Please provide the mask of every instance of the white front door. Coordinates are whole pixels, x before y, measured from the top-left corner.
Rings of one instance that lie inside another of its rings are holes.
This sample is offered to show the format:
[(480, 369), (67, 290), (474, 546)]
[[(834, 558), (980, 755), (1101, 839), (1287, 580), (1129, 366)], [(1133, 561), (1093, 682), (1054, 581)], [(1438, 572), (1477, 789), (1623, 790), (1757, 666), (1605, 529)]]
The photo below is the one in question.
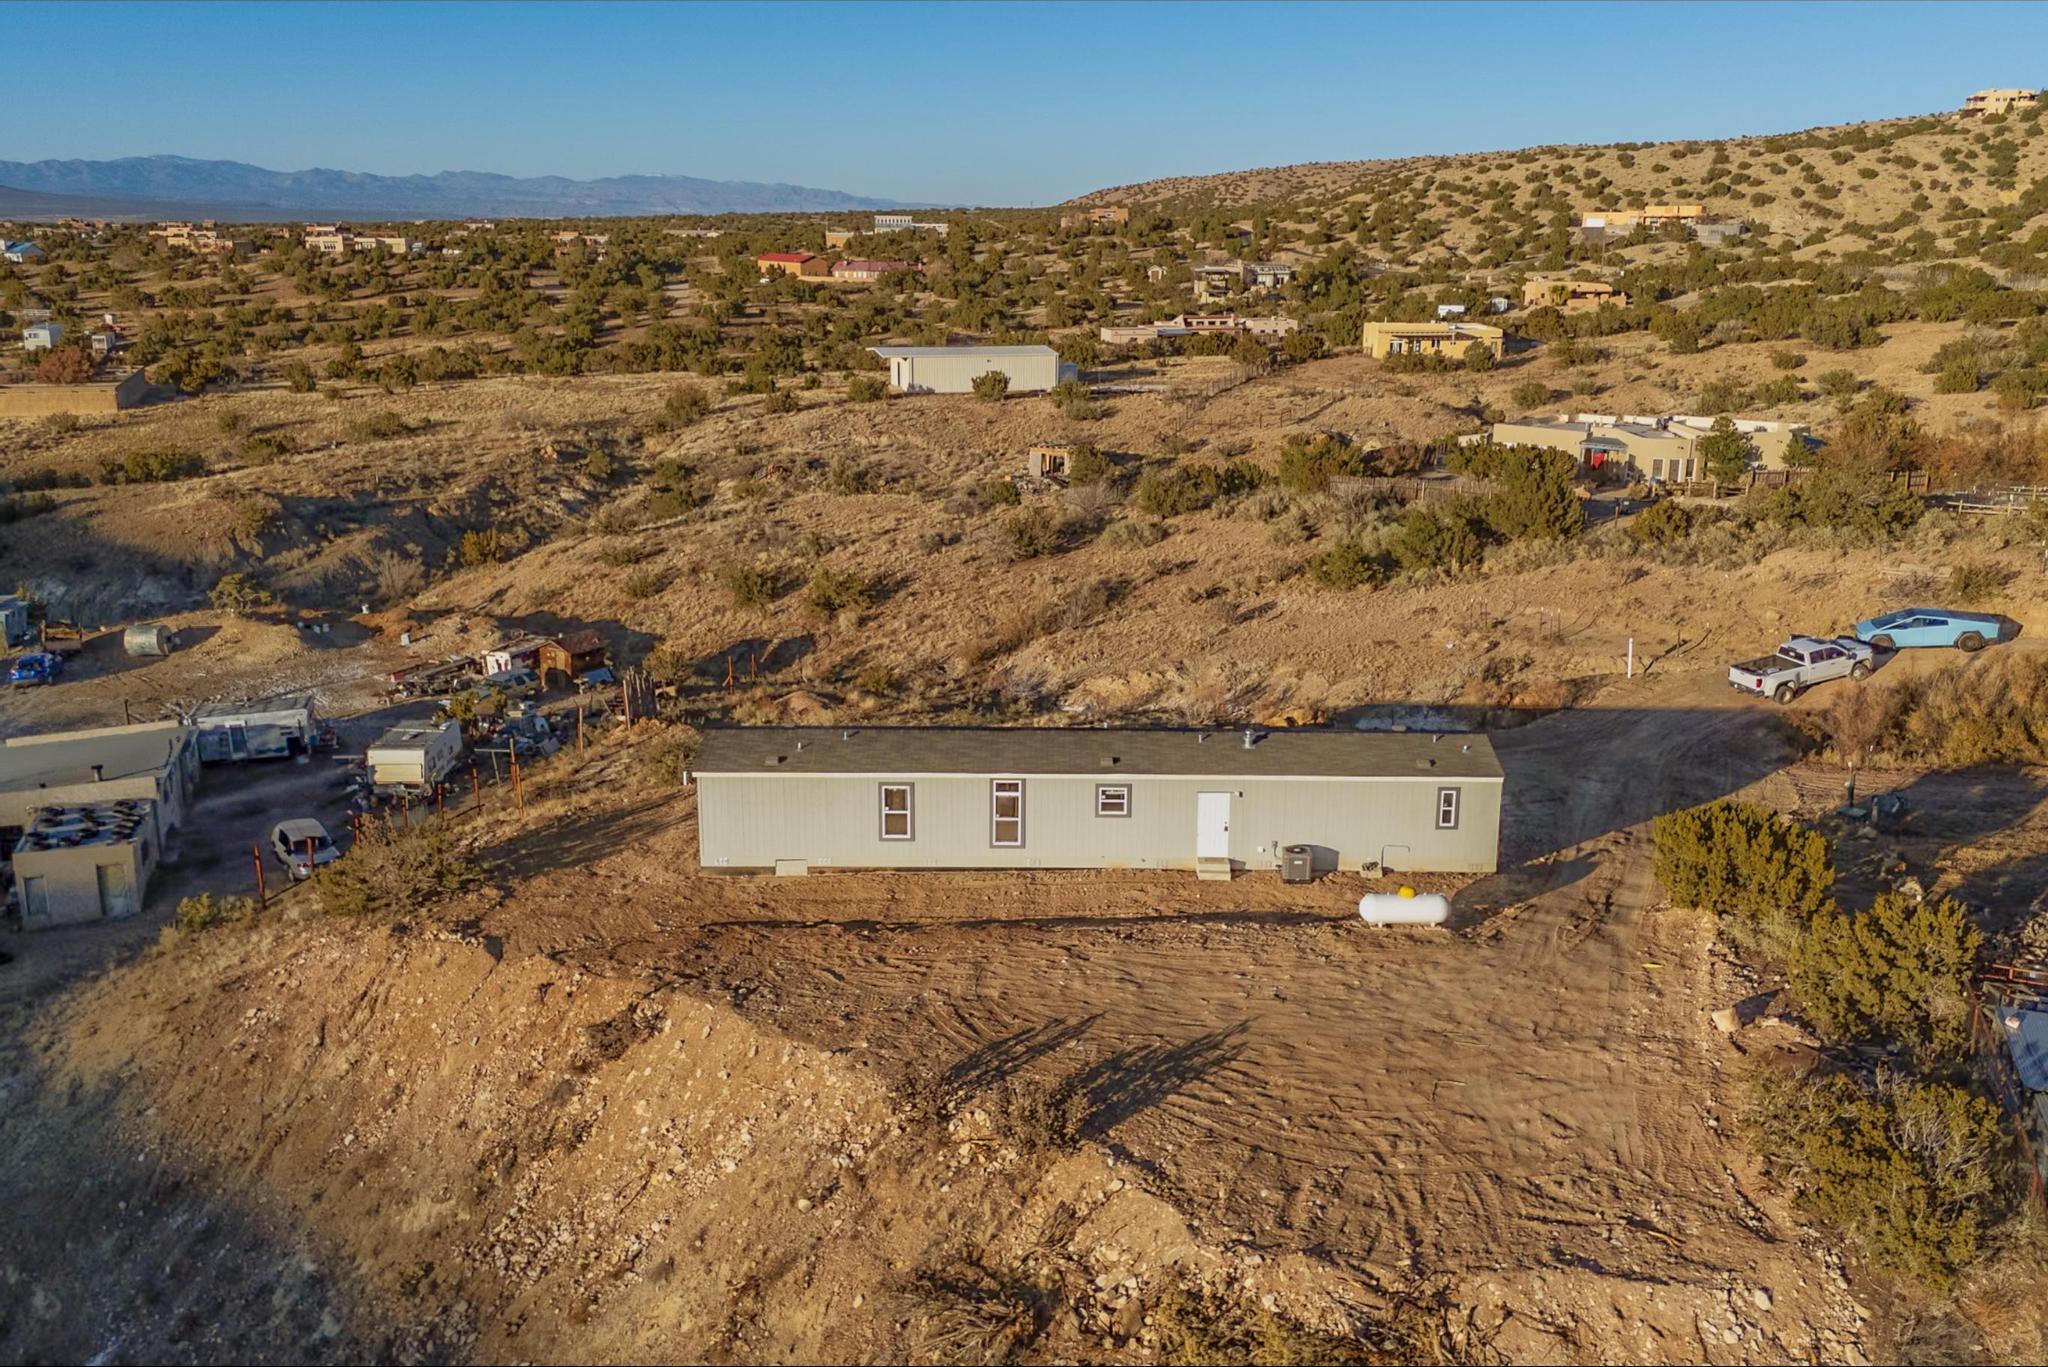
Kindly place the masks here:
[(1230, 816), (1231, 794), (1227, 792), (1199, 792), (1197, 796), (1197, 823), (1196, 854), (1198, 858), (1228, 859), (1230, 852)]

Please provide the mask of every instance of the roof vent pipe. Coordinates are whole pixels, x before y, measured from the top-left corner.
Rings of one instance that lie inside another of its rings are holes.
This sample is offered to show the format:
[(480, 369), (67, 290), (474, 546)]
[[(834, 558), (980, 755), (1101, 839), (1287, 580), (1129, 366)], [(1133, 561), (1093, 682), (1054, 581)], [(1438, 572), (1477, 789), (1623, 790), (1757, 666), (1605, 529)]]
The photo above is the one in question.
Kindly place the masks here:
[(1252, 728), (1246, 727), (1243, 733), (1243, 748), (1249, 750), (1253, 748), (1256, 742), (1256, 733)]
[(103, 781), (104, 777), (103, 765), (99, 764), (90, 765), (94, 783)]

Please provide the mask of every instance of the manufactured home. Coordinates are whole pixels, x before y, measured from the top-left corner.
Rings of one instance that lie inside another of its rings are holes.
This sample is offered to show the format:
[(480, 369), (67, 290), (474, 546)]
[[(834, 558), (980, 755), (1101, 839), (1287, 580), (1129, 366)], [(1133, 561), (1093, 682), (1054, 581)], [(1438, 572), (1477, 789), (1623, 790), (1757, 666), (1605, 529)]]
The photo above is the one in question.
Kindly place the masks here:
[(1285, 847), (1308, 846), (1317, 869), (1492, 872), (1497, 864), (1503, 773), (1484, 735), (1302, 730), (1272, 731), (1057, 728), (760, 727), (706, 730), (697, 761), (700, 860), (707, 869), (796, 873), (828, 868), (1156, 868), (1193, 870), (1206, 877), (1282, 866)]
[(1076, 366), (1060, 361), (1052, 347), (1042, 345), (964, 346), (880, 346), (869, 349), (889, 364), (891, 386), (903, 393), (967, 394), (973, 391), (973, 380), (989, 372), (999, 372), (1007, 376), (1011, 393), (1048, 391), (1065, 380), (1078, 377)]
[(216, 703), (201, 707), (192, 720), (198, 736), (200, 758), (208, 763), (267, 758), (285, 758), (311, 752), (319, 726), (313, 693), (305, 693), (236, 704)]

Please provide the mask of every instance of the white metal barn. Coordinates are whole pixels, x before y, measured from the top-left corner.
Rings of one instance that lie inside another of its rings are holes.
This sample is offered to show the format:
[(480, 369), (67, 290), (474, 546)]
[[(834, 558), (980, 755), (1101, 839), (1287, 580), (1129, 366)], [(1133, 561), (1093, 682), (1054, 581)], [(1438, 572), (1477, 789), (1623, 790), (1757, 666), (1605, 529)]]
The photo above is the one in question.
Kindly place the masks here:
[(1042, 392), (1078, 375), (1077, 367), (1060, 361), (1053, 348), (1039, 344), (1014, 346), (949, 346), (935, 347), (883, 346), (870, 349), (889, 363), (891, 386), (904, 393), (964, 394), (972, 392), (973, 380), (994, 370), (1008, 375), (1011, 392)]

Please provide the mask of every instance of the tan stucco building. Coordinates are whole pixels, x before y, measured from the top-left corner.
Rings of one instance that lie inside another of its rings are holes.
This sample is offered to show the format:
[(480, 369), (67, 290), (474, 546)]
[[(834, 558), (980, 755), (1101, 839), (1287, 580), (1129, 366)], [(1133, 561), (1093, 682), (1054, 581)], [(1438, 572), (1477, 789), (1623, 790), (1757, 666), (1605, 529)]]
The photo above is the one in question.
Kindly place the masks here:
[[(1557, 418), (1532, 418), (1493, 424), (1489, 439), (1500, 445), (1536, 447), (1570, 453), (1587, 471), (1621, 467), (1640, 477), (1680, 483), (1708, 478), (1699, 444), (1712, 433), (1715, 418), (1691, 415), (1568, 414)], [(1788, 467), (1787, 453), (1806, 448), (1808, 428), (1803, 424), (1756, 419), (1731, 419), (1737, 429), (1750, 439), (1753, 469), (1780, 470)]]
[(2038, 90), (2019, 88), (1994, 88), (1978, 91), (1967, 98), (1960, 112), (1966, 115), (2001, 115), (2011, 113), (2014, 109), (2032, 107), (2038, 103), (2040, 94)]
[(1554, 307), (1568, 314), (1598, 310), (1602, 306), (1628, 307), (1630, 296), (1613, 285), (1603, 282), (1577, 280), (1545, 279), (1527, 281), (1523, 288), (1523, 306), (1527, 308)]
[(1506, 335), (1502, 329), (1484, 324), (1439, 321), (1410, 323), (1370, 322), (1363, 325), (1362, 346), (1366, 354), (1376, 359), (1408, 354), (1439, 355), (1462, 358), (1471, 344), (1480, 344), (1498, 358), (1504, 354)]

